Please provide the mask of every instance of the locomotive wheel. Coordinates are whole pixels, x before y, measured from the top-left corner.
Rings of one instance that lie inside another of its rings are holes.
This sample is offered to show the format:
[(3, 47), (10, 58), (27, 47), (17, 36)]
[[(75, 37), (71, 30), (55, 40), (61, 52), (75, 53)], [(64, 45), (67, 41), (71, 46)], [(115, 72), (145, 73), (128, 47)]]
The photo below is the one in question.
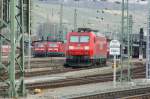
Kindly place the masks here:
[(100, 65), (101, 63), (100, 59), (97, 59), (96, 61), (96, 65)]
[(63, 66), (66, 68), (70, 67), (68, 66), (70, 65), (66, 63), (65, 62)]
[(34, 55), (32, 56), (35, 58), (38, 56)]

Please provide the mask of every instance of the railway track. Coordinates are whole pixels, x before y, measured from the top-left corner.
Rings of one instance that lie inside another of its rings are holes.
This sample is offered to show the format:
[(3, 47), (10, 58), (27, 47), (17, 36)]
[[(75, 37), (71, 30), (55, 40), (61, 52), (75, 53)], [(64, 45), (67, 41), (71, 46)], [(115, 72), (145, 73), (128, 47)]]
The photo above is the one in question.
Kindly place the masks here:
[[(25, 73), (25, 77), (31, 77), (35, 76), (48, 75), (60, 73), (70, 72), (71, 71), (78, 71), (82, 70), (91, 69), (95, 67), (81, 68), (74, 68), (76, 69), (72, 68), (65, 68), (62, 66), (50, 66), (52, 67), (38, 68), (34, 68), (36, 69), (34, 72), (34, 69), (30, 69), (33, 71), (26, 71)], [(134, 72), (136, 73), (136, 72), (139, 73), (143, 73), (144, 70), (145, 72), (145, 67), (143, 67), (143, 63), (139, 62), (138, 63), (134, 63), (135, 66), (136, 64), (136, 71), (133, 71), (133, 73), (131, 70), (132, 75), (133, 77), (138, 78), (139, 76), (138, 75), (134, 75)], [(7, 79), (8, 75), (7, 77), (7, 73), (3, 73), (4, 77), (3, 75), (3, 79)], [(19, 74), (20, 73), (16, 71), (16, 78), (18, 78)], [(123, 70), (125, 71), (122, 73), (127, 74), (127, 70)], [(45, 63), (45, 59), (43, 63), (43, 61), (41, 62), (42, 64)], [(36, 62), (35, 59), (34, 61)], [(141, 77), (143, 77), (142, 75)], [(118, 73), (119, 75), (119, 72)]]
[[(45, 65), (45, 69), (44, 67), (41, 68), (37, 67), (39, 68), (35, 68), (36, 69), (35, 72), (33, 67), (32, 71), (33, 69), (33, 71), (30, 72), (26, 71), (25, 74), (26, 77), (38, 76), (43, 75), (47, 75), (61, 73), (75, 71), (86, 70), (96, 68), (100, 66), (89, 67), (85, 68), (74, 68), (68, 67), (70, 68), (65, 68), (64, 66), (58, 65), (56, 66), (48, 66), (50, 67), (46, 66)], [(135, 65), (138, 70), (136, 71), (138, 72), (142, 72), (140, 71), (146, 68), (142, 66), (144, 65), (144, 64), (140, 62), (132, 64)], [(107, 65), (111, 66), (109, 65), (111, 65), (110, 61)], [(44, 64), (43, 61), (42, 64)]]
[(147, 94), (142, 94), (130, 96), (121, 98), (122, 99), (150, 99), (150, 93), (145, 93)]
[[(81, 85), (86, 84), (97, 83), (101, 82), (112, 81), (112, 75), (111, 77), (108, 73), (107, 75), (105, 74), (103, 75), (99, 75), (86, 77), (74, 79), (69, 78), (71, 79), (61, 80), (56, 82), (52, 82), (38, 83), (26, 85), (27, 87), (30, 91), (30, 93), (34, 93), (32, 91), (35, 89), (47, 89), (52, 88), (50, 89), (55, 88), (68, 86)], [(109, 98), (111, 97), (107, 98), (100, 98), (101, 96), (105, 96), (103, 95), (96, 95), (91, 96), (74, 98), (75, 99), (81, 99), (79, 98), (84, 99), (117, 99), (115, 98)], [(134, 75), (142, 75), (142, 79), (144, 77), (144, 75), (143, 77), (144, 73), (138, 73), (135, 69), (136, 74)], [(107, 93), (106, 96), (109, 96)], [(97, 97), (98, 98), (93, 98), (93, 97)], [(126, 98), (129, 99), (133, 99), (131, 98)], [(120, 93), (124, 93), (122, 92), (124, 91), (120, 92)], [(113, 93), (113, 95), (116, 94), (114, 93)], [(105, 80), (103, 79), (104, 77), (105, 79)], [(125, 98), (120, 98), (123, 99)], [(139, 98), (142, 99), (144, 98)], [(148, 99), (150, 98), (145, 98)], [(141, 78), (140, 76), (139, 78)], [(125, 92), (127, 92), (126, 90)], [(129, 92), (131, 92), (130, 90)], [(111, 93), (108, 94), (111, 94), (112, 95)], [(114, 97), (116, 96), (114, 96), (112, 96)], [(120, 99), (119, 97), (118, 99)]]
[[(62, 87), (67, 86), (82, 85), (84, 84), (97, 83), (111, 81), (113, 80), (113, 74), (111, 73), (107, 74), (97, 75), (84, 77), (76, 78), (70, 78), (63, 80), (56, 81), (52, 82), (38, 83), (30, 84), (28, 85), (27, 83), (27, 88), (29, 89), (33, 89), (37, 88), (41, 89), (54, 88)], [(139, 68), (138, 70), (137, 68), (133, 70), (133, 78), (131, 79), (143, 78), (145, 77), (145, 73), (144, 69), (139, 72)], [(117, 75), (118, 81), (119, 79), (119, 73), (118, 71)], [(126, 71), (127, 70), (123, 71), (126, 72)]]
[[(31, 62), (30, 60), (31, 65), (30, 69), (39, 68), (56, 67), (57, 67), (64, 64), (65, 60), (65, 58), (61, 58), (53, 57), (55, 58), (48, 57), (46, 58), (31, 58)], [(28, 67), (28, 63), (26, 60), (25, 65), (25, 69), (26, 69), (30, 68)], [(6, 61), (3, 61), (4, 66), (5, 65), (8, 65), (9, 64), (8, 61), (4, 60)], [(16, 66), (16, 70), (20, 69), (19, 68), (17, 63)]]
[(84, 70), (83, 69), (79, 69), (67, 68), (61, 67), (63, 68), (49, 69), (47, 67), (47, 69), (40, 71), (31, 72), (27, 72), (25, 73), (25, 77), (30, 77), (44, 75), (49, 75), (53, 74), (62, 73), (74, 71)]
[[(57, 64), (52, 63), (54, 62), (48, 62), (50, 61), (49, 58), (46, 58), (46, 60), (42, 59), (40, 61), (40, 58), (35, 59), (31, 60), (31, 68), (30, 70), (26, 68), (28, 67), (26, 65), (25, 72), (25, 77), (31, 77), (35, 76), (48, 75), (60, 73), (70, 72), (73, 71), (77, 71), (91, 69), (99, 67), (99, 66), (88, 67), (84, 68), (74, 68), (68, 67), (70, 68), (65, 68), (62, 64), (62, 62), (59, 63), (59, 60), (56, 60)], [(6, 75), (8, 75), (7, 71), (3, 71), (3, 79), (5, 80), (9, 77)], [(19, 70), (16, 70), (16, 78), (20, 77), (19, 76)], [(106, 65), (110, 65), (110, 61), (109, 63)]]
[[(72, 98), (70, 99), (150, 99), (150, 92), (149, 94), (150, 87), (142, 87), (144, 88), (139, 88), (131, 89), (120, 91), (116, 91), (104, 93), (94, 94), (85, 96), (81, 96)], [(129, 97), (126, 97), (127, 96)]]
[[(57, 66), (59, 67), (55, 67), (45, 68), (44, 70), (40, 70), (40, 68), (38, 72), (38, 70), (36, 71), (35, 71), (31, 72), (33, 71), (29, 72), (27, 72), (29, 71), (25, 72), (25, 77), (30, 77), (44, 75), (49, 75), (53, 74), (62, 73), (74, 71), (86, 70), (96, 68), (98, 67), (81, 68), (65, 68), (62, 66)], [(134, 72), (140, 73), (144, 71), (146, 69), (144, 67), (138, 66), (140, 67), (137, 66), (136, 70), (137, 68), (137, 70), (132, 72), (131, 70), (132, 76), (134, 75), (135, 76), (136, 79), (136, 76), (137, 76), (139, 75), (135, 75), (134, 74)], [(123, 71), (126, 73), (127, 73), (127, 70)], [(19, 75), (19, 73), (16, 73), (16, 75)], [(119, 72), (118, 73), (119, 75)]]
[[(75, 68), (77, 69), (69, 68), (65, 68), (62, 66), (58, 67), (60, 68), (45, 68), (41, 70), (40, 69), (33, 71), (26, 71), (25, 73), (25, 77), (33, 77), (37, 76), (48, 75), (62, 73), (76, 71), (85, 70), (85, 68)], [(1, 81), (3, 79), (4, 80), (8, 79), (8, 73), (6, 72), (1, 73), (3, 74), (3, 78), (2, 76)], [(16, 78), (19, 78), (19, 72), (16, 72)], [(90, 69), (89, 67), (88, 69)]]
[[(80, 85), (93, 83), (97, 83), (111, 81), (113, 80), (113, 74), (111, 73), (107, 73), (109, 74), (103, 74), (99, 75), (89, 76), (77, 78), (70, 78), (63, 80), (58, 80), (58, 81), (39, 83), (41, 82), (29, 84), (25, 85), (27, 86), (27, 89), (32, 90), (37, 88), (42, 89), (55, 88), (67, 86)], [(48, 75), (56, 73), (65, 72), (71, 71), (75, 71), (80, 70), (85, 68), (78, 68), (74, 69), (70, 68), (65, 68), (63, 71), (62, 68), (55, 71), (53, 70), (42, 71), (34, 73), (30, 72), (32, 73), (26, 73), (25, 76), (28, 77), (35, 76), (44, 75)], [(143, 67), (143, 64), (137, 64), (137, 66), (136, 67), (131, 69), (132, 75), (132, 79), (143, 78), (145, 77), (145, 67)], [(117, 79), (119, 80), (120, 75), (119, 77), (120, 72), (117, 72)], [(127, 70), (124, 70), (123, 73), (126, 74), (127, 72)], [(6, 87), (2, 87), (4, 88), (0, 88), (0, 89), (4, 89), (4, 90), (8, 88)], [(88, 69), (90, 69), (89, 67)]]

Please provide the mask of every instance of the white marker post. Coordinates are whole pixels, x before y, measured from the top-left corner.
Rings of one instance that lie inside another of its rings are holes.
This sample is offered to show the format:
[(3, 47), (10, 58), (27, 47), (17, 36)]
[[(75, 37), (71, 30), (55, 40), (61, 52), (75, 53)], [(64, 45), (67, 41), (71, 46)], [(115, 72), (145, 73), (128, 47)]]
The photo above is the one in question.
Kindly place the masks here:
[(115, 88), (116, 86), (116, 55), (114, 55), (114, 64), (113, 69), (114, 67), (113, 78), (113, 83)]
[(114, 56), (114, 60), (113, 69), (114, 69), (113, 76), (113, 84), (115, 88), (116, 86), (116, 56), (119, 55), (120, 55), (120, 42), (117, 40), (112, 40), (110, 43), (110, 55), (113, 55)]

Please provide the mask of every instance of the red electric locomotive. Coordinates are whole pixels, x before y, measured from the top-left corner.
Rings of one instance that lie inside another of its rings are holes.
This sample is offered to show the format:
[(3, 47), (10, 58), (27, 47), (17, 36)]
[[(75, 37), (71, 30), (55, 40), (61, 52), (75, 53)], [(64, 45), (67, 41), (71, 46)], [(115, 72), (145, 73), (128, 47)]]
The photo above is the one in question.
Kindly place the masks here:
[(9, 45), (2, 45), (1, 49), (3, 57), (4, 56), (8, 56), (11, 51), (11, 46)]
[(40, 56), (46, 56), (47, 54), (47, 42), (45, 41), (36, 41), (32, 43), (33, 47), (32, 49), (33, 53), (34, 58), (35, 57)]
[(66, 51), (66, 64), (64, 65), (71, 66), (91, 66), (97, 64), (106, 64), (107, 54), (107, 41), (106, 37), (101, 35), (102, 36), (96, 36), (96, 34), (91, 30), (86, 28), (84, 29), (83, 30), (82, 28), (77, 31), (79, 32), (71, 32), (67, 34), (67, 38)]
[(47, 44), (47, 55), (50, 56), (65, 56), (65, 48), (64, 50), (65, 47), (63, 43), (61, 42), (56, 42), (48, 41)]

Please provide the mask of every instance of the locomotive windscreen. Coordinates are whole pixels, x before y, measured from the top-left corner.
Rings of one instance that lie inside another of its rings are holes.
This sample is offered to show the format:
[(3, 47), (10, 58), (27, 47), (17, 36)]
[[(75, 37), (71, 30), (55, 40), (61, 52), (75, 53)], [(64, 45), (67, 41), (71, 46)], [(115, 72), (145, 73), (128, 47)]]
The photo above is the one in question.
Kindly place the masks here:
[(89, 42), (89, 36), (80, 36), (80, 42), (84, 43), (85, 42)]
[(37, 43), (36, 45), (35, 43), (35, 47), (43, 47), (45, 46), (41, 43)]
[(51, 43), (50, 42), (49, 47), (58, 47), (57, 43)]
[(70, 42), (77, 42), (84, 43), (89, 42), (89, 36), (71, 36), (70, 38)]
[(70, 38), (70, 42), (79, 42), (79, 36), (71, 36)]

